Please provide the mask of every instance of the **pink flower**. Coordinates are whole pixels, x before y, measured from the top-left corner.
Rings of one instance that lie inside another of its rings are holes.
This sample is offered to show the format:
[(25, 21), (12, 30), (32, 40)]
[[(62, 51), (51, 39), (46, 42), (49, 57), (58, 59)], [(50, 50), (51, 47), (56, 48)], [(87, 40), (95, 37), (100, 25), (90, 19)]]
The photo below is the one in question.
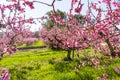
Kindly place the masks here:
[(102, 1), (108, 4), (110, 4), (111, 0), (104, 0)]
[(8, 48), (4, 48), (4, 51), (2, 52), (6, 53), (8, 50)]
[(10, 75), (8, 71), (7, 72), (6, 68), (2, 68), (2, 74), (0, 78), (0, 79), (5, 80), (9, 80), (10, 79)]
[(86, 66), (86, 62), (82, 62), (82, 65), (83, 67)]
[(78, 0), (72, 0), (72, 4), (75, 4), (77, 1)]
[(34, 9), (33, 2), (25, 1), (26, 2), (22, 4), (24, 5), (28, 5), (31, 9)]
[(100, 62), (93, 58), (92, 61), (95, 66), (98, 66), (96, 65), (100, 64)]
[(75, 67), (74, 71), (77, 72), (78, 72), (79, 68), (77, 67)]
[(78, 13), (80, 13), (82, 9), (83, 4), (79, 5), (76, 9), (75, 7), (75, 12)]
[(13, 0), (11, 1), (16, 2), (18, 0)]
[(94, 9), (98, 8), (96, 7), (96, 3), (91, 3), (91, 7)]
[(114, 67), (115, 72), (119, 73), (120, 71), (120, 67), (116, 67), (115, 69)]

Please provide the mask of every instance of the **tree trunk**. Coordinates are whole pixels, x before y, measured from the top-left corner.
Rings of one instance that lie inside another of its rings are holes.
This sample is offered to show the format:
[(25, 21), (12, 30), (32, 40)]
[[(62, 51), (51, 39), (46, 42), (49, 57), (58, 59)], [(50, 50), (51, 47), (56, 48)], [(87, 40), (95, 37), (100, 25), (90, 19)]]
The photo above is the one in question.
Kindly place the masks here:
[(106, 41), (106, 42), (110, 50), (111, 57), (112, 56), (114, 56), (115, 58), (116, 54), (113, 47), (112, 46), (108, 38)]
[(3, 57), (4, 53), (1, 53), (0, 56), (0, 61)]
[(74, 59), (74, 51), (73, 49), (72, 55), (72, 59)]
[(67, 50), (68, 54), (67, 52), (67, 58), (68, 60), (72, 60), (71, 57), (71, 50)]

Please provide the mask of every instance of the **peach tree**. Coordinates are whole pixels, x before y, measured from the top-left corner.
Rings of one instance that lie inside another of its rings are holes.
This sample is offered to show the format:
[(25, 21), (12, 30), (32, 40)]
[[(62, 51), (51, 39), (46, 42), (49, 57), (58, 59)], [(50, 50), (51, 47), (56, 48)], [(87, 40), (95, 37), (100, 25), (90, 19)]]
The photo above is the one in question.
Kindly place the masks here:
[[(90, 46), (91, 47), (93, 48), (95, 53), (99, 52), (105, 55), (110, 55), (114, 57), (120, 55), (120, 34), (119, 23), (120, 25), (119, 19), (120, 21), (120, 13), (119, 15), (120, 9), (120, 3), (112, 0), (103, 0), (96, 2), (91, 2), (88, 0), (88, 4), (87, 6), (88, 8), (85, 15), (83, 15), (84, 24), (80, 23), (78, 19), (75, 17), (74, 16), (75, 14), (80, 15), (82, 10), (83, 8), (84, 10), (84, 5), (81, 0), (80, 1), (76, 0), (72, 0), (71, 3), (70, 13), (68, 13), (64, 12), (64, 17), (63, 17), (56, 12), (54, 8), (54, 5), (52, 5), (53, 9), (53, 11), (49, 16), (49, 20), (53, 21), (51, 29), (47, 29), (48, 25), (44, 24), (43, 23), (43, 28), (40, 32), (41, 39), (47, 44), (50, 45), (52, 45), (52, 47), (61, 49), (69, 51), (67, 55), (68, 59), (71, 59), (70, 54), (71, 56), (71, 51), (73, 51), (79, 49), (84, 49)], [(101, 5), (104, 5), (105, 8), (101, 7)], [(50, 24), (49, 27), (51, 26)], [(77, 8), (76, 6), (77, 4)]]

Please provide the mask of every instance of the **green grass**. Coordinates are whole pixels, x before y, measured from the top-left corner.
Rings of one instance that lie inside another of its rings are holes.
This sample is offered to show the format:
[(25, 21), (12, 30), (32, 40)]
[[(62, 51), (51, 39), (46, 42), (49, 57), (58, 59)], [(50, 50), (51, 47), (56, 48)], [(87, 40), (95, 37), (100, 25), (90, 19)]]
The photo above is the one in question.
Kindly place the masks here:
[(44, 46), (44, 43), (41, 41), (39, 40), (34, 43), (29, 46), (34, 46), (32, 47), (37, 46)]
[(41, 41), (39, 40), (34, 43), (29, 45), (28, 45), (24, 43), (21, 47), (20, 45), (19, 48), (28, 47), (33, 47), (44, 46), (44, 43)]
[[(18, 52), (15, 54), (11, 56), (5, 56), (0, 62), (0, 66), (1, 68), (4, 67), (8, 69), (11, 74), (11, 80), (97, 80), (98, 77), (100, 77), (105, 73), (109, 74), (107, 80), (112, 80), (112, 79), (116, 80), (120, 80), (120, 73), (115, 72), (114, 69), (116, 67), (120, 67), (120, 58), (117, 58), (112, 61), (105, 61), (101, 60), (101, 64), (100, 67), (104, 67), (102, 66), (105, 65), (108, 67), (105, 69), (99, 68), (95, 69), (94, 67), (90, 66), (81, 67), (78, 72), (74, 72), (74, 68), (80, 64), (80, 61), (78, 60), (86, 60), (83, 58), (78, 59), (77, 56), (74, 61), (67, 61), (65, 57), (66, 57), (66, 51), (54, 51), (45, 49), (43, 50), (34, 50), (28, 51)], [(104, 58), (103, 56), (100, 58)], [(87, 52), (86, 50), (85, 53)]]

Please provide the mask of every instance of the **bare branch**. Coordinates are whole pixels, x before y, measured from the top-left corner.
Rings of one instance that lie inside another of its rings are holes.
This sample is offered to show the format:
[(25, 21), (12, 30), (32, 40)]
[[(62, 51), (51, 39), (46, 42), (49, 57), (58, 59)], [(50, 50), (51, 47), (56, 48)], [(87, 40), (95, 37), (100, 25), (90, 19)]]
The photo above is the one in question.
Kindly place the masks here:
[(35, 2), (39, 3), (52, 7), (54, 12), (56, 13), (55, 9), (54, 4), (56, 0), (53, 0), (51, 4), (45, 3), (46, 2), (36, 1), (32, 1)]
[(53, 8), (54, 13), (56, 13), (55, 9), (54, 4), (56, 0), (53, 0), (52, 4), (51, 4)]
[(50, 4), (39, 1), (32, 1), (35, 2), (39, 3), (49, 6), (53, 6)]

